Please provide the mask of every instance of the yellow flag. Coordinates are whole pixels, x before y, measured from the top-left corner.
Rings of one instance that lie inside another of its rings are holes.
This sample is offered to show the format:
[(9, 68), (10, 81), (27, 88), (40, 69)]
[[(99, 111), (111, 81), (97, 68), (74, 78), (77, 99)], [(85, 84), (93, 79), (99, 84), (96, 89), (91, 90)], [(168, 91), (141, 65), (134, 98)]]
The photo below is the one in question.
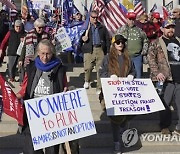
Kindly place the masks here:
[(123, 0), (122, 3), (126, 8), (128, 10), (132, 9), (133, 10), (134, 10), (134, 6), (132, 0)]

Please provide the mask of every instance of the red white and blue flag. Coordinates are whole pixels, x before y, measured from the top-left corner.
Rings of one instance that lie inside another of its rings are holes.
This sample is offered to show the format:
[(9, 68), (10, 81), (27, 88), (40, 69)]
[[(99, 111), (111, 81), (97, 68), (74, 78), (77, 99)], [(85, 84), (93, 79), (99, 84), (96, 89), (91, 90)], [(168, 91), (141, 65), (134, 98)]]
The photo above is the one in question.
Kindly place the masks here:
[(113, 35), (119, 28), (120, 27), (126, 24), (127, 20), (126, 17), (126, 13), (120, 6), (120, 4), (118, 0), (112, 0), (105, 4), (103, 0), (95, 0), (93, 6), (93, 10), (95, 10), (99, 11), (99, 21), (106, 26), (107, 30), (109, 31), (110, 35)]
[(134, 11), (138, 17), (139, 16), (142, 15), (144, 13), (144, 9), (141, 1), (139, 0), (134, 0)]

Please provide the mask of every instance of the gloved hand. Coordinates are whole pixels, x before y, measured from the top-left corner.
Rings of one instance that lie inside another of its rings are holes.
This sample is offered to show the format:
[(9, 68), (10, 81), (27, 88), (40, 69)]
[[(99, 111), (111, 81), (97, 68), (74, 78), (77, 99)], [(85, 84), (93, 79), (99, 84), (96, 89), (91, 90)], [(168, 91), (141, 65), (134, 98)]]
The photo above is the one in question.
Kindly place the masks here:
[(118, 79), (117, 75), (114, 74), (109, 77), (114, 81), (117, 81)]
[(127, 81), (131, 82), (132, 80), (133, 82), (134, 76), (132, 75), (128, 75), (127, 77)]

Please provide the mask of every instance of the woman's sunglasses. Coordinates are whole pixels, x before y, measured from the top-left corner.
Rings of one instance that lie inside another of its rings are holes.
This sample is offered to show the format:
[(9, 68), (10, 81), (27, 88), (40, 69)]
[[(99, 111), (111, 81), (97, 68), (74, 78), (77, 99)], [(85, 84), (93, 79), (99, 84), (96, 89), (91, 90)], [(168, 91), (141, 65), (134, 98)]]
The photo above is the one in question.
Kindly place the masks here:
[(120, 45), (121, 42), (122, 44), (126, 43), (121, 40), (118, 40), (114, 42), (118, 45)]

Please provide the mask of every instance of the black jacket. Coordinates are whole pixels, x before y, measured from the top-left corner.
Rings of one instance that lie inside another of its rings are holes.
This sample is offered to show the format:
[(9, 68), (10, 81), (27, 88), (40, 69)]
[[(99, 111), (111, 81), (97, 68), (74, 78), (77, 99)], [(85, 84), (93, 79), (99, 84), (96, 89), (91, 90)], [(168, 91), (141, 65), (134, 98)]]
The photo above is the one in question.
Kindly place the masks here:
[[(110, 44), (110, 40), (108, 32), (106, 28), (104, 27), (106, 26), (104, 26), (99, 23), (97, 23), (98, 30), (99, 32), (100, 40), (103, 51), (105, 55), (109, 52)], [(93, 46), (92, 33), (91, 26), (88, 33), (88, 39), (85, 43), (82, 39), (82, 37), (81, 37), (80, 41), (81, 51), (84, 53), (91, 53), (93, 50)], [(84, 36), (86, 32), (86, 30), (83, 35), (82, 36)]]
[[(53, 68), (52, 72), (49, 77), (50, 77), (50, 80), (53, 81), (53, 94), (56, 93), (63, 92), (64, 88), (63, 82), (64, 80), (63, 81), (66, 71), (65, 65), (64, 67), (61, 62), (60, 64)], [(27, 64), (27, 68), (26, 72), (27, 70), (28, 81), (25, 94), (24, 100), (25, 100), (33, 98), (33, 97), (34, 96), (30, 97), (32, 85), (36, 72), (37, 68), (35, 67), (35, 63), (33, 60), (28, 66)], [(26, 128), (28, 124), (28, 122), (26, 112), (24, 114), (23, 120), (24, 118), (24, 128)], [(37, 83), (38, 85), (38, 82)]]
[(8, 47), (7, 56), (14, 56), (18, 55), (16, 54), (18, 47), (19, 46), (21, 37), (23, 37), (25, 34), (25, 32), (23, 31), (17, 33), (14, 29), (10, 31), (10, 35), (8, 43)]
[[(52, 72), (49, 77), (50, 77), (50, 80), (53, 81), (53, 93), (58, 93), (63, 91), (64, 89), (63, 81), (65, 74), (66, 70), (65, 66), (60, 63), (60, 64), (53, 68)], [(26, 90), (25, 98), (26, 99), (24, 100), (29, 99), (31, 98), (30, 96), (32, 84), (36, 73), (37, 68), (35, 66), (35, 62), (33, 61), (28, 65), (27, 66), (27, 70), (26, 68), (28, 78), (28, 82)]]

